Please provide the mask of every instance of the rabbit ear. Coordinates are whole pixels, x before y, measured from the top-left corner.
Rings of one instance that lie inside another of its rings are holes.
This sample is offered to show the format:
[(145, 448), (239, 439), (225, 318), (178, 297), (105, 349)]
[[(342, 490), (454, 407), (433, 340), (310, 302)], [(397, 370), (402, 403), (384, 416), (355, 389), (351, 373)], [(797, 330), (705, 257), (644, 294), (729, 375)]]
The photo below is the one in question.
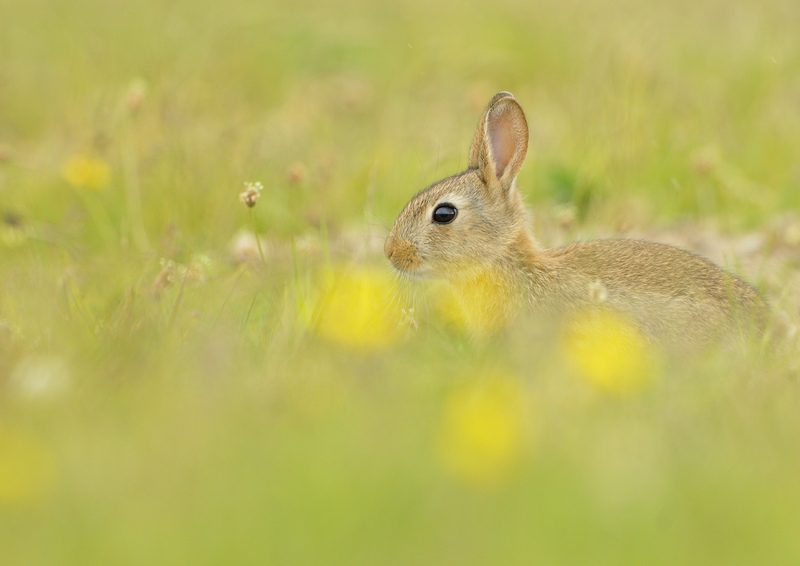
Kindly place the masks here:
[(511, 189), (513, 182), (520, 170), (526, 156), (528, 144), (528, 126), (523, 110), (511, 93), (501, 92), (494, 96), (488, 105), (481, 120), (470, 152), (469, 165), (470, 169), (477, 169), (486, 184), (492, 185), (499, 181), (502, 188), (507, 191)]

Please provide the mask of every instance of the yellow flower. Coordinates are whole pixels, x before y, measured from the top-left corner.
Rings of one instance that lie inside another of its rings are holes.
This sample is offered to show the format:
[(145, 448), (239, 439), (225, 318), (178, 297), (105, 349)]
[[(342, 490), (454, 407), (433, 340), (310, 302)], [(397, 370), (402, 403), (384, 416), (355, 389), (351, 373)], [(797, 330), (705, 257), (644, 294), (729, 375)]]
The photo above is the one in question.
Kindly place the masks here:
[(110, 181), (111, 175), (111, 168), (106, 162), (98, 158), (84, 155), (73, 155), (64, 162), (62, 169), (62, 176), (69, 184), (76, 188), (86, 188), (96, 190), (101, 190), (107, 187)]
[(446, 400), (439, 428), (437, 442), (438, 455), (446, 470), (456, 478), (474, 485), (494, 485), (507, 478), (521, 457), (524, 447), (529, 408), (524, 391), (517, 380), (506, 375), (496, 375), (475, 381), (452, 392)]
[(492, 273), (487, 271), (471, 279), (455, 283), (442, 283), (434, 286), (436, 312), (441, 320), (454, 328), (467, 331), (475, 336), (481, 337), (490, 336), (503, 328), (511, 319), (516, 309), (516, 297), (509, 286)]
[(370, 350), (385, 348), (396, 342), (400, 335), (400, 314), (390, 279), (384, 271), (368, 268), (359, 268), (350, 270), (339, 270), (329, 274), (322, 286), (320, 300), (318, 304), (315, 328), (319, 335), (334, 343), (355, 349)]
[(51, 489), (55, 480), (55, 462), (52, 453), (35, 438), (21, 432), (8, 429), (0, 428), (0, 505), (15, 505), (37, 500)]
[(562, 335), (561, 350), (565, 359), (577, 372), (585, 380), (603, 389), (618, 393), (629, 393), (640, 390), (653, 380), (656, 369), (654, 349), (647, 342), (637, 326), (622, 315), (608, 309), (598, 308), (585, 311), (569, 320)]

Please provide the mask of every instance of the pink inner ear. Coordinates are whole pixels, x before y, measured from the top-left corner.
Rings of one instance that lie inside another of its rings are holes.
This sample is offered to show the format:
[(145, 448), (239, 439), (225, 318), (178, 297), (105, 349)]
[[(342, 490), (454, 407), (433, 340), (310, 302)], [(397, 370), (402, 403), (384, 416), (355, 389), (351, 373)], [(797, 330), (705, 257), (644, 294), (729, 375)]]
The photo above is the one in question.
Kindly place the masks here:
[(487, 125), (487, 132), (493, 158), (495, 162), (497, 179), (501, 178), (514, 155), (516, 144), (512, 112), (498, 112), (497, 115), (491, 115)]

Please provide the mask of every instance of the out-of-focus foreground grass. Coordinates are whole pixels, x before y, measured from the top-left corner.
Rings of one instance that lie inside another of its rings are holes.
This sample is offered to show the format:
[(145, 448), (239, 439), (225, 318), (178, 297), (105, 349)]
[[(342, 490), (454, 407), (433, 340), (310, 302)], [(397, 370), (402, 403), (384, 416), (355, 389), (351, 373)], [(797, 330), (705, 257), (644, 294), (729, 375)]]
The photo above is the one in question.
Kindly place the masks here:
[[(349, 563), (510, 564), (786, 564), (800, 561), (800, 362), (792, 336), (797, 320), (800, 225), (790, 212), (800, 204), (800, 6), (792, 0), (636, 3), (624, 0), (452, 2), (202, 1), (13, 0), (0, 3), (0, 563), (11, 564)], [(613, 321), (598, 319), (606, 342), (571, 338), (559, 343), (530, 320), (492, 340), (469, 338), (447, 300), (399, 295), (380, 251), (387, 226), (412, 193), (465, 165), (469, 142), (486, 101), (498, 90), (512, 90), (529, 112), (532, 151), (518, 183), (533, 207), (544, 244), (625, 232), (685, 239), (759, 286), (784, 315), (770, 330), (790, 337), (779, 351), (715, 356), (678, 364), (659, 361)], [(264, 183), (258, 204), (248, 210), (237, 199), (247, 180)], [(623, 367), (609, 367), (609, 350), (625, 354)]]

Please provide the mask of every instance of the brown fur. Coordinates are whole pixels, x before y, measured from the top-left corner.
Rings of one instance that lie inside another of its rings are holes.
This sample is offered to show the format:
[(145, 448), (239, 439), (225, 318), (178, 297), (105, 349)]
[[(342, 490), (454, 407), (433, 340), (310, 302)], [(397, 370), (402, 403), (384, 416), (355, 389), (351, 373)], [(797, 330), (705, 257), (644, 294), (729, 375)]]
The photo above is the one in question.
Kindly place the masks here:
[[(512, 317), (520, 300), (543, 312), (561, 315), (602, 304), (631, 318), (650, 340), (690, 347), (761, 329), (766, 304), (752, 287), (707, 260), (683, 250), (663, 244), (633, 240), (598, 240), (555, 249), (541, 249), (531, 232), (528, 214), (514, 182), (527, 154), (528, 128), (522, 108), (510, 93), (500, 93), (491, 100), (481, 120), (469, 156), (469, 169), (457, 175), (444, 179), (416, 195), (401, 212), (385, 243), (385, 252), (395, 269), (412, 276), (445, 279), (457, 290), (488, 286), (492, 290), (482, 304), (487, 316), (499, 325)], [(451, 224), (441, 225), (431, 221), (434, 207), (445, 202), (455, 205), (459, 214)]]

